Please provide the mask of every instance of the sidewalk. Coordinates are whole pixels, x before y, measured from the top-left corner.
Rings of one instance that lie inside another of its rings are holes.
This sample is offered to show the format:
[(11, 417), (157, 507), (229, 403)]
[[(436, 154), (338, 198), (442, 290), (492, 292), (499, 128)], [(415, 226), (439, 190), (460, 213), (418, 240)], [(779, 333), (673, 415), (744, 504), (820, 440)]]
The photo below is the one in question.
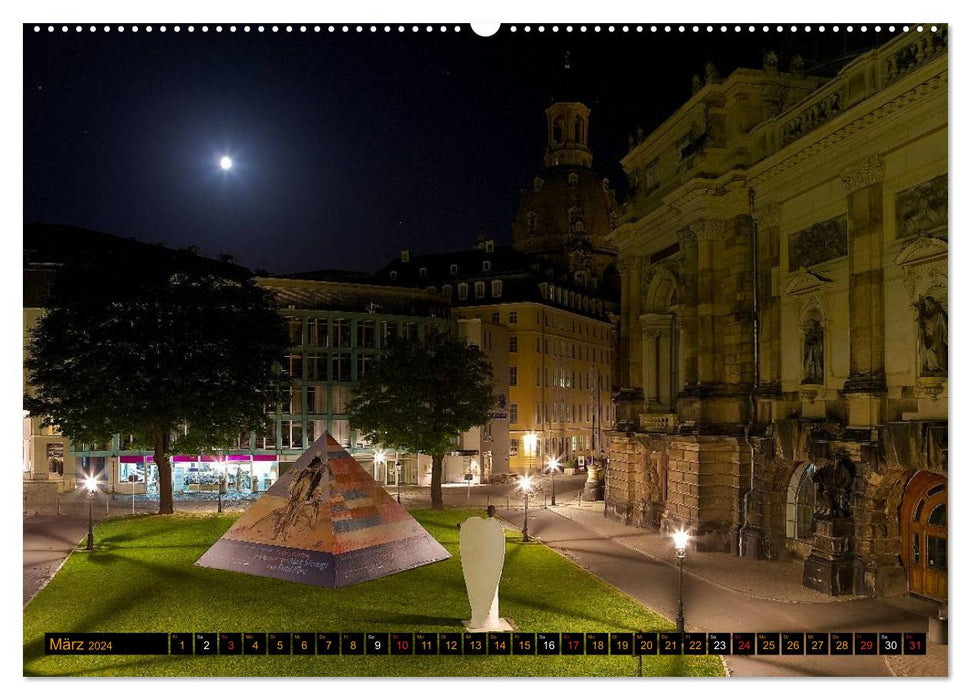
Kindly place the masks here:
[[(927, 631), (927, 616), (935, 612), (937, 606), (908, 597), (898, 599), (834, 598), (803, 588), (801, 562), (767, 562), (744, 560), (730, 555), (689, 551), (685, 564), (684, 607), (687, 630), (731, 632), (866, 631), (880, 632)], [(648, 530), (628, 526), (604, 516), (602, 503), (578, 506), (574, 503), (530, 512), (530, 534), (646, 606), (673, 620), (676, 613), (678, 577), (677, 561), (669, 538)], [(947, 647), (931, 644), (927, 656), (773, 657), (724, 656), (731, 676), (947, 676)], [(513, 526), (521, 524), (522, 510), (499, 511)]]

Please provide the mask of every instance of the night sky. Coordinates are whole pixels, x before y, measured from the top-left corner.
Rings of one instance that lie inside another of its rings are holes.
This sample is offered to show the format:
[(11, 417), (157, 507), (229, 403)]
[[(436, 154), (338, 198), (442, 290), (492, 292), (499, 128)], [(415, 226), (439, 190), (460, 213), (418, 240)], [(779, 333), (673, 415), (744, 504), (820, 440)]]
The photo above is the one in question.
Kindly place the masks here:
[[(739, 66), (760, 68), (764, 50), (777, 50), (784, 71), (793, 52), (803, 55), (810, 73), (834, 74), (833, 60), (888, 41), (890, 34), (792, 32), (707, 34), (574, 32), (510, 33), (507, 25), (493, 38), (477, 37), (466, 24), (460, 32), (382, 33), (331, 33), (241, 32), (160, 32), (89, 33), (35, 32), (32, 25), (24, 27), (24, 210), (25, 222), (68, 223), (172, 247), (197, 246), (203, 254), (231, 254), (243, 265), (275, 273), (331, 268), (375, 272), (404, 247), (422, 253), (469, 247), (480, 231), (506, 244), (519, 194), (541, 167), (545, 143), (545, 109), (554, 98), (581, 100), (591, 107), (591, 140), (596, 167), (610, 177), (622, 198), (625, 182), (618, 163), (638, 125), (648, 132), (691, 96), (691, 77), (712, 59), (723, 77)], [(234, 159), (233, 170), (221, 172), (217, 160), (226, 153)], [(568, 50), (570, 69), (562, 68)]]

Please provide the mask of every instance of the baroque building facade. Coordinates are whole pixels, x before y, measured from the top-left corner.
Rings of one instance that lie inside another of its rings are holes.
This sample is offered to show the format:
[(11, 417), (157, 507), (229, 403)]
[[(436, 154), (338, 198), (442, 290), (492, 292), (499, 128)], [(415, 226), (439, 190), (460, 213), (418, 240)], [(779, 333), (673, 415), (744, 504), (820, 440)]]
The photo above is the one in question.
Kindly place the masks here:
[(783, 71), (775, 54), (767, 53), (762, 70), (738, 69), (722, 80), (712, 69), (687, 102), (621, 160), (633, 189), (609, 242), (618, 247), (622, 287), (618, 421), (609, 438), (607, 512), (640, 525), (692, 531), (696, 547), (762, 558), (804, 559), (804, 585), (833, 594), (900, 595), (908, 592), (940, 601), (947, 600), (947, 250), (947, 29), (936, 32), (907, 32), (847, 63), (834, 77), (807, 75), (797, 57)]

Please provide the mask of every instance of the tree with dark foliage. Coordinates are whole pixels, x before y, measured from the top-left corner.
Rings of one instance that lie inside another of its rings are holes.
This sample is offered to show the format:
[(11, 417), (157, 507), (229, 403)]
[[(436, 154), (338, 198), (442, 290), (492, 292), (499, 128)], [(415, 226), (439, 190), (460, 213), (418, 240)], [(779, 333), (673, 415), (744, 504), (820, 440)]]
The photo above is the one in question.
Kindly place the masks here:
[(171, 455), (182, 451), (192, 454), (233, 446), (241, 432), (267, 429), (267, 406), (275, 406), (286, 384), (278, 368), (287, 344), (284, 321), (273, 305), (269, 293), (257, 287), (247, 274), (225, 274), (225, 268), (190, 253), (158, 250), (148, 253), (104, 253), (64, 265), (56, 274), (50, 297), (44, 303), (45, 312), (31, 333), (25, 363), (30, 390), (24, 408), (78, 444), (107, 442), (115, 434), (134, 437), (133, 445), (152, 450), (159, 475), (159, 514), (173, 513)]
[(432, 455), (432, 477), (431, 492), (433, 508), (443, 508), (441, 488), (444, 456), (453, 449), (453, 440), (457, 435), (487, 422), (495, 400), (492, 391), (492, 368), (485, 355), (477, 348), (443, 334), (436, 334), (423, 341), (412, 339), (395, 339), (390, 342), (384, 355), (370, 366), (348, 408), (351, 425), (366, 435), (370, 442), (397, 449)]

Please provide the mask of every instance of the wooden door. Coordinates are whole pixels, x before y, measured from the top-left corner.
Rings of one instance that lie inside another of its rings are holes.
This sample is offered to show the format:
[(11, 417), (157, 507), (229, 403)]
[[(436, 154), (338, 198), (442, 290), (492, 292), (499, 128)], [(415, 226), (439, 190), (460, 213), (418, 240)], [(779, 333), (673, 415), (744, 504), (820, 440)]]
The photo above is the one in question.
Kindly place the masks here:
[(907, 569), (909, 589), (911, 593), (942, 601), (947, 601), (947, 482), (945, 477), (927, 472), (918, 472), (907, 485), (900, 512), (902, 556)]

